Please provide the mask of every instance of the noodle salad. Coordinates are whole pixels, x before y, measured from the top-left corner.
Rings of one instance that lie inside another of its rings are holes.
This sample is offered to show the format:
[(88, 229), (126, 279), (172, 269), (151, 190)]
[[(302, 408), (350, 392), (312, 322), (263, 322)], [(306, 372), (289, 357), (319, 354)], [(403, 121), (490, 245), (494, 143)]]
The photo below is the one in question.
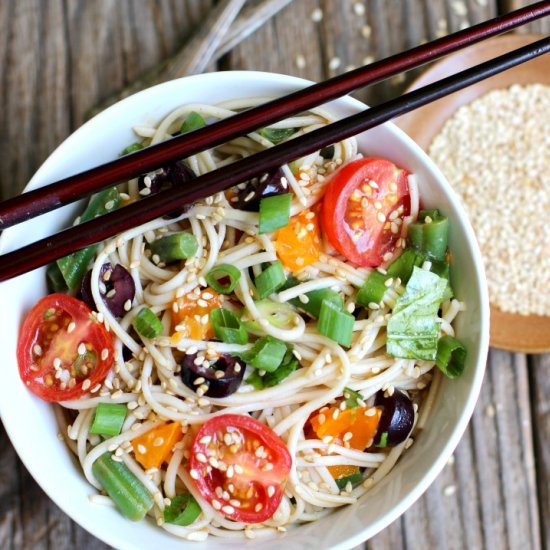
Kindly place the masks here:
[[(44, 400), (54, 402), (63, 437), (96, 492), (91, 501), (117, 507), (126, 518), (137, 521), (149, 515), (159, 527), (187, 540), (205, 540), (209, 535), (228, 538), (263, 536), (321, 518), (335, 508), (355, 502), (389, 473), (429, 415), (442, 375), (456, 377), (463, 371), (466, 351), (454, 335), (452, 321), (465, 306), (454, 297), (449, 275), (448, 220), (438, 209), (422, 210), (415, 176), (390, 161), (358, 154), (356, 139), (348, 139), (188, 206), (174, 205), (174, 212), (50, 264), (46, 274), (52, 292), (34, 306), (23, 323), (17, 348), (20, 375), (29, 389)], [(333, 116), (324, 108), (317, 108), (94, 195), (76, 224), (174, 186), (191, 185), (193, 178), (332, 122)], [(266, 98), (247, 98), (214, 105), (190, 104), (178, 108), (157, 124), (133, 127), (138, 140), (121, 153), (127, 154), (265, 102)]]

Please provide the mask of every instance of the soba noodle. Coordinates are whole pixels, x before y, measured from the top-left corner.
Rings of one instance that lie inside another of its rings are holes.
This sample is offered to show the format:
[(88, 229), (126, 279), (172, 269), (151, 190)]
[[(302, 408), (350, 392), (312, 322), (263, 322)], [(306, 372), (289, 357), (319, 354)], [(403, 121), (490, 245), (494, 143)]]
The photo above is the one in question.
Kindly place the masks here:
[[(179, 537), (201, 541), (209, 535), (228, 538), (264, 536), (302, 522), (315, 521), (341, 505), (354, 503), (390, 471), (411, 441), (407, 440), (387, 452), (360, 451), (339, 443), (304, 437), (304, 427), (311, 413), (341, 397), (345, 387), (359, 391), (366, 405), (373, 403), (376, 392), (402, 390), (413, 400), (418, 423), (423, 423), (434, 399), (433, 362), (399, 359), (385, 354), (385, 329), (392, 305), (404, 289), (395, 283), (385, 294), (382, 306), (358, 317), (354, 325), (352, 345), (347, 350), (317, 331), (315, 324), (296, 314), (294, 324), (286, 329), (272, 325), (255, 303), (248, 270), (278, 258), (269, 235), (258, 235), (258, 214), (235, 209), (223, 192), (201, 201), (176, 219), (158, 219), (125, 232), (103, 244), (95, 259), (91, 280), (98, 318), (116, 336), (114, 365), (104, 382), (79, 399), (61, 403), (64, 408), (76, 411), (76, 418), (64, 429), (70, 448), (77, 456), (88, 482), (100, 492), (102, 488), (92, 474), (92, 464), (103, 452), (112, 451), (115, 460), (123, 461), (152, 494), (155, 504), (151, 512), (160, 527)], [(166, 420), (180, 422), (185, 432), (220, 413), (249, 414), (269, 426), (286, 444), (294, 461), (281, 504), (272, 518), (262, 524), (249, 525), (227, 519), (202, 497), (188, 471), (187, 435), (162, 469), (144, 470), (134, 457), (131, 441)], [(301, 367), (274, 387), (257, 390), (244, 380), (238, 391), (222, 399), (200, 396), (181, 381), (179, 355), (198, 353), (210, 357), (244, 350), (251, 346), (174, 337), (170, 316), (176, 299), (199, 293), (206, 285), (205, 275), (218, 263), (231, 263), (243, 272), (235, 293), (250, 318), (260, 324), (262, 333), (294, 344), (294, 354)], [(318, 152), (282, 168), (293, 195), (291, 210), (292, 217), (318, 202), (331, 173), (359, 156), (354, 138), (335, 144), (332, 158), (326, 160)], [(352, 313), (357, 290), (367, 279), (370, 269), (356, 267), (337, 256), (327, 247), (317, 262), (304, 268), (298, 277), (303, 282), (278, 294), (277, 299), (283, 303), (316, 289), (333, 288), (345, 296), (345, 308)], [(135, 133), (146, 144), (154, 144), (169, 138), (189, 113), (196, 112), (209, 120), (227, 117), (242, 109), (265, 102), (266, 98), (231, 100), (215, 106), (198, 104), (184, 105), (161, 120), (157, 126), (136, 125)], [(136, 287), (135, 299), (124, 317), (118, 320), (110, 313), (100, 294), (100, 269), (106, 263), (121, 264), (130, 272)], [(274, 144), (256, 132), (187, 159), (190, 167), (198, 176)], [(161, 235), (183, 230), (192, 232), (200, 246), (196, 255), (181, 264), (181, 269), (155, 262), (146, 251), (146, 245)], [(120, 435), (103, 440), (89, 431), (97, 403), (125, 403), (129, 409)], [(184, 527), (163, 522), (163, 510), (170, 499), (183, 490), (192, 493), (203, 511), (194, 524)], [(297, 128), (291, 139), (334, 120), (326, 109), (319, 108), (273, 125), (277, 128)], [(141, 339), (132, 329), (132, 320), (145, 304), (162, 320), (163, 333), (153, 340)], [(348, 465), (364, 468), (363, 482), (354, 488), (339, 489), (327, 466)], [(463, 305), (453, 299), (443, 306), (442, 332), (453, 334), (451, 323)], [(418, 211), (418, 193), (415, 178), (410, 176), (411, 216), (401, 228), (405, 237), (407, 221), (414, 220)], [(141, 198), (137, 180), (130, 181), (123, 190), (132, 201)], [(108, 505), (109, 498), (94, 495), (92, 501)], [(128, 362), (123, 360), (123, 346), (134, 354)]]

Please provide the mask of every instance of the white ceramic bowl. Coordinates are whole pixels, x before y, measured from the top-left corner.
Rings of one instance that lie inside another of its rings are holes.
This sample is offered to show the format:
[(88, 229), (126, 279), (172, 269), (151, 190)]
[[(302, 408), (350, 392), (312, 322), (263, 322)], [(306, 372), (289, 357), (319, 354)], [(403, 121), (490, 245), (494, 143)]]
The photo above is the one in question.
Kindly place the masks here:
[[(284, 534), (285, 549), (331, 548), (342, 550), (352, 547), (371, 537), (394, 520), (418, 499), (441, 470), (457, 445), (472, 414), (482, 381), (488, 346), (489, 309), (481, 257), (467, 216), (444, 177), (420, 148), (392, 124), (387, 124), (358, 137), (360, 150), (371, 155), (386, 157), (418, 176), (423, 206), (440, 208), (451, 220), (450, 247), (453, 253), (453, 283), (457, 296), (468, 305), (456, 322), (457, 333), (468, 349), (467, 367), (460, 378), (443, 382), (435, 404), (435, 410), (422, 433), (388, 476), (355, 505), (344, 507), (316, 523), (303, 525)], [(173, 537), (150, 522), (133, 523), (124, 519), (115, 509), (90, 503), (88, 496), (93, 493), (70, 453), (58, 439), (55, 418), (51, 407), (26, 390), (18, 375), (16, 352), (18, 330), (25, 314), (46, 291), (44, 268), (0, 284), (0, 314), (2, 361), (2, 382), (0, 386), (0, 412), (9, 437), (28, 470), (49, 496), (80, 525), (110, 545), (121, 549), (160, 548), (164, 550), (188, 548), (235, 549), (252, 546), (266, 550), (279, 550), (284, 541), (281, 537), (270, 540), (239, 542), (219, 541), (212, 537), (205, 543), (186, 542)], [(309, 82), (293, 77), (259, 72), (222, 72), (184, 78), (159, 85), (132, 96), (111, 107), (82, 126), (56, 149), (31, 180), (28, 190), (113, 159), (134, 138), (130, 127), (146, 120), (159, 119), (175, 107), (188, 102), (216, 102), (241, 96), (279, 96), (306, 86)], [(0, 252), (6, 252), (68, 226), (83, 206), (75, 204), (5, 231), (0, 240)], [(346, 97), (330, 105), (337, 115), (345, 116), (366, 108), (359, 101)]]

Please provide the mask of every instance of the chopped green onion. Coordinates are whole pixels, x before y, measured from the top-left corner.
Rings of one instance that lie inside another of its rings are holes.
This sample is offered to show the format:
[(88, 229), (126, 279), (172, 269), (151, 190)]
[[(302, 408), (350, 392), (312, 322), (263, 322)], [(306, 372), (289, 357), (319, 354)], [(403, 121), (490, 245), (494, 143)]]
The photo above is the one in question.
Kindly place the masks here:
[(180, 133), (182, 134), (196, 130), (206, 125), (204, 118), (198, 113), (192, 110), (187, 116), (185, 120), (182, 124), (180, 128)]
[(381, 433), (379, 442), (376, 446), (380, 448), (384, 448), (387, 447), (388, 441), (388, 435), (389, 435), (387, 431), (385, 431)]
[(273, 372), (280, 366), (284, 359), (287, 351), (287, 347), (285, 343), (271, 336), (266, 336), (256, 341), (252, 349), (239, 353), (241, 359), (258, 370), (263, 370), (267, 372)]
[(436, 364), (441, 371), (449, 378), (454, 378), (461, 375), (464, 369), (466, 356), (466, 350), (462, 343), (452, 336), (444, 335), (438, 341), (437, 345)]
[(62, 274), (56, 262), (52, 262), (48, 267), (46, 271), (47, 282), (48, 290), (51, 292), (62, 292), (67, 290), (67, 286)]
[(447, 217), (440, 214), (438, 210), (424, 210), (419, 213), (418, 221), (411, 223), (408, 227), (408, 240), (412, 246), (423, 252), (429, 257), (438, 260), (444, 260), (447, 249), (449, 222)]
[(126, 405), (110, 403), (99, 403), (96, 408), (94, 415), (92, 424), (89, 430), (90, 433), (108, 436), (115, 436), (120, 434), (124, 421), (126, 417), (127, 409)]
[(187, 492), (183, 494), (177, 495), (171, 499), (171, 504), (165, 507), (163, 513), (165, 522), (171, 524), (182, 526), (187, 526), (192, 524), (200, 515), (202, 511), (199, 505), (193, 496)]
[(292, 352), (293, 347), (287, 344), (287, 350), (280, 366), (275, 370), (271, 372), (267, 372), (262, 376), (260, 376), (259, 371), (255, 370), (246, 380), (246, 382), (252, 385), (255, 389), (259, 390), (277, 385), (295, 371), (298, 366), (298, 362)]
[(198, 249), (198, 243), (196, 237), (190, 233), (184, 231), (161, 237), (153, 242), (149, 245), (152, 255), (158, 255), (160, 261), (166, 264), (191, 257), (195, 255)]
[(113, 461), (111, 453), (104, 453), (92, 464), (92, 472), (95, 477), (123, 515), (127, 518), (133, 521), (138, 521), (144, 518), (147, 513), (152, 507), (154, 502), (152, 496), (146, 488), (141, 482), (129, 469), (124, 463)]
[(248, 334), (239, 318), (230, 311), (222, 308), (215, 308), (210, 311), (210, 321), (212, 325), (215, 337), (225, 343), (232, 344), (246, 344), (248, 341)]
[(356, 297), (356, 302), (363, 307), (368, 307), (370, 303), (379, 304), (382, 300), (388, 288), (385, 283), (388, 277), (377, 270), (373, 270), (370, 274), (367, 280), (360, 289)]
[(350, 346), (355, 319), (352, 315), (342, 311), (329, 301), (323, 300), (321, 307), (317, 328), (320, 334), (324, 335), (342, 345), (348, 347)]
[(261, 198), (260, 202), (259, 211), (259, 234), (272, 232), (288, 225), (290, 217), (290, 208), (292, 197), (290, 193)]
[[(262, 318), (265, 318), (273, 327), (284, 329), (290, 329), (296, 326), (295, 322), (296, 318), (299, 314), (288, 304), (284, 302), (280, 303), (268, 299), (254, 302), (256, 307), (260, 313)], [(252, 319), (248, 319), (248, 315), (242, 318), (245, 328), (251, 331), (263, 331), (260, 323)]]
[(143, 149), (144, 146), (140, 143), (136, 142), (126, 147), (120, 154), (120, 156), (123, 156), (137, 151)]
[(283, 361), (283, 362), (275, 371), (271, 372), (267, 372), (263, 377), (263, 387), (272, 387), (279, 384), (283, 380), (295, 371), (298, 365), (298, 360), (294, 358), (287, 362)]
[(276, 145), (285, 140), (291, 136), (296, 132), (296, 128), (274, 128), (267, 127), (260, 129), (258, 133), (263, 137), (270, 141)]
[(161, 322), (151, 309), (144, 307), (133, 319), (132, 323), (137, 332), (142, 336), (148, 338), (154, 338), (162, 332), (163, 326)]
[[(97, 244), (95, 244), (77, 251), (57, 260), (57, 264), (62, 274), (67, 286), (71, 290), (79, 286), (84, 275), (88, 269), (89, 264), (95, 256), (97, 248)], [(120, 195), (117, 188), (113, 187), (99, 192), (92, 197), (87, 207), (81, 216), (79, 224), (117, 209), (120, 203)]]
[[(239, 269), (229, 264), (220, 264), (211, 269), (206, 276), (206, 280), (209, 286), (217, 292), (226, 295), (231, 293), (236, 287), (241, 275), (241, 273)], [(229, 279), (227, 283), (222, 283), (225, 279)]]
[(327, 160), (333, 159), (334, 155), (335, 149), (333, 145), (321, 149), (320, 153), (321, 157)]
[(358, 484), (362, 481), (363, 477), (361, 473), (358, 472), (335, 480), (336, 484), (340, 490), (344, 490), (349, 482), (354, 486)]
[(324, 288), (311, 291), (306, 293), (307, 302), (302, 302), (299, 298), (288, 300), (291, 304), (310, 314), (313, 318), (319, 318), (322, 302), (325, 300), (331, 302), (339, 309), (343, 309), (343, 297), (337, 292), (328, 288)]
[(363, 396), (358, 392), (349, 388), (345, 387), (343, 394), (346, 401), (346, 405), (347, 409), (351, 409), (359, 407), (359, 401), (363, 401)]
[(280, 261), (276, 261), (260, 273), (255, 279), (255, 284), (261, 301), (275, 292), (285, 284), (286, 278), (282, 264)]
[(387, 269), (388, 276), (394, 278), (399, 278), (404, 285), (406, 285), (410, 278), (414, 267), (421, 267), (425, 260), (426, 259), (425, 254), (413, 248), (406, 248), (400, 256), (393, 261)]

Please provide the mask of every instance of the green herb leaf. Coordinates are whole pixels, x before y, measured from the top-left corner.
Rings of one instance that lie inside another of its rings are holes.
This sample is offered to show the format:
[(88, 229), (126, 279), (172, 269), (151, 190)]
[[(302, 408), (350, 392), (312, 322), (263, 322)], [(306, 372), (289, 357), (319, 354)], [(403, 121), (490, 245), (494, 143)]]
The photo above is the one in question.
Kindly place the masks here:
[(403, 295), (398, 298), (387, 326), (387, 353), (396, 357), (411, 359), (432, 360), (436, 359), (437, 345), (440, 325), (437, 316), (440, 305), (446, 294), (447, 280), (427, 271), (414, 266), (412, 275), (406, 287)]

